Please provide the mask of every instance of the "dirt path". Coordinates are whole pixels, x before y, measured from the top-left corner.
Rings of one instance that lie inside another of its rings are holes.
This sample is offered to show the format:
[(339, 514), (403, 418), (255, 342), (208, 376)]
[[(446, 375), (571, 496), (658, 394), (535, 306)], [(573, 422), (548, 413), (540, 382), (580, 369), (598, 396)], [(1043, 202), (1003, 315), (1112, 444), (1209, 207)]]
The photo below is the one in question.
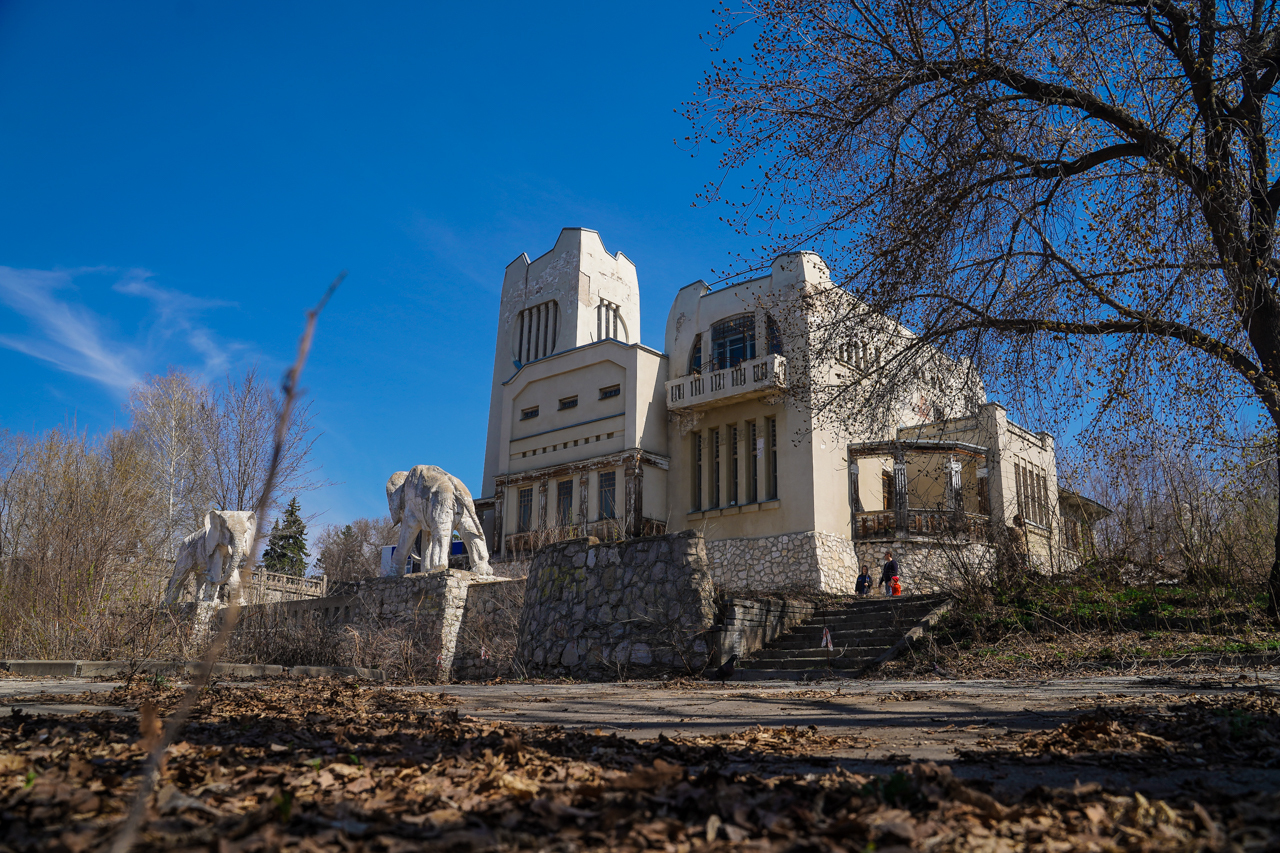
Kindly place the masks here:
[[(1169, 767), (1165, 773), (1085, 764), (962, 760), (959, 753), (1003, 736), (1051, 729), (1102, 702), (1113, 703), (1130, 697), (1137, 703), (1280, 688), (1280, 672), (1162, 677), (1105, 676), (1055, 681), (940, 680), (918, 681), (829, 680), (812, 684), (769, 682), (719, 684), (642, 682), (615, 684), (466, 684), (393, 687), (408, 692), (448, 693), (459, 698), (458, 712), (481, 719), (555, 725), (645, 740), (660, 737), (693, 737), (760, 727), (817, 727), (823, 734), (862, 736), (870, 741), (868, 748), (833, 752), (814, 759), (769, 757), (777, 772), (821, 772), (839, 766), (856, 773), (882, 773), (916, 760), (950, 765), (957, 776), (989, 785), (991, 792), (1015, 797), (1036, 786), (1070, 787), (1077, 783), (1097, 782), (1113, 790), (1139, 791), (1150, 798), (1206, 790), (1227, 792), (1280, 789), (1280, 769), (1237, 769), (1220, 773), (1193, 767)], [(75, 713), (82, 710), (112, 710), (109, 706), (60, 703), (57, 697), (86, 691), (107, 692), (119, 684), (69, 679), (0, 679), (0, 701), (44, 692), (40, 699), (20, 704), (29, 713)], [(13, 705), (0, 705), (0, 717), (12, 713)]]

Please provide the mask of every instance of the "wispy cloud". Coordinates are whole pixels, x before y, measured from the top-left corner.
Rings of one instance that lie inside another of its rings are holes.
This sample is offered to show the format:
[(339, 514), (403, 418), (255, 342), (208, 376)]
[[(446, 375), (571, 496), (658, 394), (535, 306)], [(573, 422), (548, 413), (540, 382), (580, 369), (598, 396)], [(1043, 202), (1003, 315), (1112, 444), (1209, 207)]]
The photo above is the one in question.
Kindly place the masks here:
[(218, 308), (235, 307), (236, 303), (197, 297), (156, 285), (149, 270), (134, 270), (128, 272), (123, 279), (112, 286), (115, 291), (149, 300), (156, 314), (156, 321), (149, 331), (155, 345), (178, 338), (202, 357), (204, 361), (202, 372), (208, 375), (224, 373), (228, 367), (230, 351), (243, 349), (242, 345), (228, 343), (218, 340), (210, 329), (195, 321), (204, 311)]
[[(234, 303), (197, 297), (157, 285), (149, 271), (134, 268), (123, 273), (107, 268), (60, 270), (17, 269), (0, 266), (0, 302), (26, 320), (29, 327), (25, 334), (0, 334), (0, 346), (49, 363), (68, 373), (89, 378), (120, 394), (141, 380), (146, 373), (162, 371), (171, 363), (199, 362), (198, 371), (206, 377), (226, 372), (232, 355), (246, 351), (246, 345), (222, 339), (200, 320), (203, 313), (214, 309), (234, 307)], [(112, 318), (122, 315), (138, 317), (137, 307), (126, 306), (106, 317), (85, 306), (75, 280), (83, 276), (104, 274), (118, 278), (110, 289), (116, 293), (145, 300), (149, 309), (140, 317), (134, 338), (121, 334)]]
[(60, 271), (23, 270), (0, 266), (0, 301), (28, 320), (35, 334), (25, 336), (0, 334), (0, 345), (52, 364), (64, 371), (89, 378), (113, 389), (123, 390), (139, 381), (138, 353), (130, 347), (105, 340), (101, 319), (85, 307), (60, 298), (59, 291), (73, 290), (73, 280), (76, 274), (95, 270)]

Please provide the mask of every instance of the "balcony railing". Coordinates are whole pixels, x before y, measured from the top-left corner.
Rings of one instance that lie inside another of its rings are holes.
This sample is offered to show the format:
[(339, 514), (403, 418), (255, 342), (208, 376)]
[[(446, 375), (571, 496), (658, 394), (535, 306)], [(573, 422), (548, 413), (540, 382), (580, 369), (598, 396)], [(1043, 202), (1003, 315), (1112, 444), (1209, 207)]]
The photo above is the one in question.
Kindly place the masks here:
[[(966, 535), (972, 541), (987, 541), (989, 537), (989, 515), (974, 513), (958, 514), (940, 510), (909, 509), (904, 512), (906, 525), (903, 532), (910, 536), (947, 536)], [(892, 509), (856, 513), (854, 520), (854, 539), (894, 539), (898, 532), (898, 513)]]
[(695, 410), (756, 397), (786, 388), (786, 358), (780, 355), (772, 354), (727, 368), (691, 374), (669, 381), (665, 384), (668, 410)]
[[(511, 558), (531, 554), (541, 548), (553, 543), (591, 536), (603, 542), (616, 542), (628, 538), (623, 521), (619, 519), (608, 519), (590, 523), (560, 526), (506, 535), (504, 557)], [(666, 525), (663, 521), (645, 518), (642, 522), (641, 536), (665, 534)]]

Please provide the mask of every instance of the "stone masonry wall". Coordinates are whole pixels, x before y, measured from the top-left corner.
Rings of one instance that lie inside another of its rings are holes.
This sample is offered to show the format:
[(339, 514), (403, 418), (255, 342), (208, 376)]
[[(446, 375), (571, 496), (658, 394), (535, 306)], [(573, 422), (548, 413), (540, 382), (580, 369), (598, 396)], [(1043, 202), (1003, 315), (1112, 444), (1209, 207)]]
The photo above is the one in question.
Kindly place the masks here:
[(453, 661), (453, 677), (468, 681), (485, 680), (512, 675), (518, 638), (519, 622), (523, 604), (526, 578), (520, 577), (473, 584), (467, 590)]
[(905, 594), (933, 593), (952, 590), (969, 578), (975, 579), (986, 574), (995, 563), (995, 548), (984, 543), (929, 540), (898, 539), (887, 540), (860, 541), (855, 543), (859, 558), (869, 569), (874, 584), (878, 585), (886, 551), (892, 551), (899, 566), (899, 578)]
[(831, 534), (810, 531), (767, 537), (714, 540), (706, 543), (714, 582), (720, 590), (734, 593), (768, 591), (824, 592), (846, 594), (854, 593), (859, 563), (853, 542)]
[[(416, 638), (428, 660), (434, 659), (434, 681), (448, 681), (452, 677), (457, 641), (465, 619), (471, 590), (493, 584), (522, 584), (522, 582), (478, 575), (468, 571), (439, 570), (400, 577), (384, 577), (365, 579), (350, 587), (341, 595), (262, 605), (251, 605), (245, 609), (246, 618), (250, 620), (258, 609), (269, 610), (295, 622), (314, 618), (331, 625), (351, 625), (358, 633), (362, 630), (375, 631), (393, 628), (405, 631)], [(483, 604), (480, 610), (472, 609), (471, 614), (483, 613)], [(476, 600), (481, 600), (480, 592), (475, 592)]]
[(714, 623), (713, 586), (707, 564), (705, 540), (696, 530), (679, 533), (601, 545), (593, 539), (578, 539), (549, 546), (536, 553), (530, 568), (521, 617), (516, 662), (531, 675), (567, 675), (590, 678), (617, 677), (654, 668), (700, 671), (708, 661), (706, 633)]
[(762, 648), (766, 644), (791, 628), (804, 622), (812, 617), (815, 610), (813, 602), (801, 600), (765, 599), (753, 600), (731, 598), (726, 601), (723, 608), (724, 622), (719, 635), (718, 653), (712, 663), (718, 665), (733, 654), (746, 656)]

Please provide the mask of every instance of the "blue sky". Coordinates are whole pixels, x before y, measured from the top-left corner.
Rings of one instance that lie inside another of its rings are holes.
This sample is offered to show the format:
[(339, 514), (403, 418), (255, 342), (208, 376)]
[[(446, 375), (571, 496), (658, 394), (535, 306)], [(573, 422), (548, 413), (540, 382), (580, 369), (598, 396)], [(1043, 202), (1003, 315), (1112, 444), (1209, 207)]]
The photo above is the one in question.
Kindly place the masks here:
[(698, 36), (714, 26), (709, 4), (352, 3), (0, 2), (0, 376), (0, 427), (34, 433), (72, 421), (92, 434), (128, 424), (121, 406), (132, 383), (177, 365), (211, 382), (256, 364), (276, 378), (293, 355), (305, 311), (342, 268), (350, 275), (322, 319), (305, 381), (321, 431), (315, 455), (334, 486), (300, 497), (320, 524), (385, 513), (383, 484), (390, 473), (420, 463), (440, 464), (479, 490), (497, 302), (503, 267), (523, 251), (535, 257), (550, 248), (564, 225), (596, 228), (610, 251), (622, 251), (639, 265), (644, 342), (660, 350), (666, 314), (677, 288), (729, 266), (731, 253), (752, 248), (719, 221), (720, 210), (692, 207), (696, 191), (718, 175), (713, 151), (694, 157), (674, 143), (688, 132), (676, 109), (695, 92), (712, 56)]

